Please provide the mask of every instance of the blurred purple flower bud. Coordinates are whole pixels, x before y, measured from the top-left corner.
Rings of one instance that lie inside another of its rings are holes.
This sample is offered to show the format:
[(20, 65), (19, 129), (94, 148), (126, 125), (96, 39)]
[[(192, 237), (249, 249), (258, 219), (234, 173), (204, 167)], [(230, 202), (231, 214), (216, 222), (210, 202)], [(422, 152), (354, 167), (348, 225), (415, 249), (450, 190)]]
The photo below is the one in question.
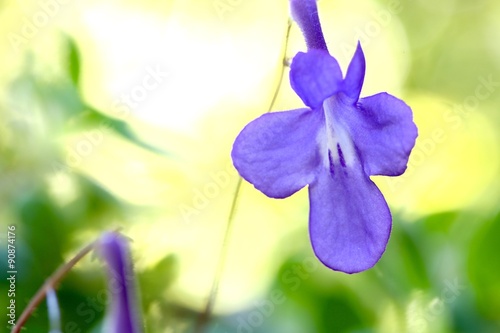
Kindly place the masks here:
[(108, 290), (109, 302), (105, 321), (104, 332), (109, 333), (138, 333), (143, 331), (140, 317), (136, 286), (128, 245), (128, 240), (123, 236), (115, 232), (107, 232), (103, 234), (98, 243), (98, 250), (105, 262), (108, 268)]

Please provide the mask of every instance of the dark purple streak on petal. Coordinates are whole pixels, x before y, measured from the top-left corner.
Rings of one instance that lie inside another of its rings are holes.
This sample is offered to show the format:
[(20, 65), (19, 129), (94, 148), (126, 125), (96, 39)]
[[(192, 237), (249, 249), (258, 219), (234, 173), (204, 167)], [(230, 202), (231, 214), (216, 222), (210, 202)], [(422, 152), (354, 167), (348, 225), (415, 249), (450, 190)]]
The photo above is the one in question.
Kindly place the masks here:
[(325, 265), (334, 270), (350, 273), (356, 273), (371, 268), (380, 258), (385, 250), (391, 230), (391, 214), (383, 196), (376, 186), (363, 172), (359, 166), (354, 168), (347, 168), (349, 173), (337, 172), (333, 175), (326, 170), (319, 173), (317, 181), (309, 186), (310, 210), (309, 226), (311, 242), (316, 255)]
[(335, 172), (334, 167), (334, 163), (332, 155), (332, 153), (329, 149), (328, 151), (329, 167), (330, 172), (333, 177)]
[(339, 144), (337, 144), (337, 150), (339, 157), (340, 162), (342, 167), (346, 167), (346, 165), (345, 158), (344, 158), (342, 150)]
[(415, 144), (417, 134), (417, 128), (413, 121), (412, 112), (409, 106), (399, 99), (386, 93), (381, 93), (376, 95), (360, 99), (356, 107), (347, 104), (337, 109), (336, 118), (348, 128), (363, 163), (364, 169), (367, 175), (377, 175), (396, 176), (400, 175), (405, 171), (410, 153)]

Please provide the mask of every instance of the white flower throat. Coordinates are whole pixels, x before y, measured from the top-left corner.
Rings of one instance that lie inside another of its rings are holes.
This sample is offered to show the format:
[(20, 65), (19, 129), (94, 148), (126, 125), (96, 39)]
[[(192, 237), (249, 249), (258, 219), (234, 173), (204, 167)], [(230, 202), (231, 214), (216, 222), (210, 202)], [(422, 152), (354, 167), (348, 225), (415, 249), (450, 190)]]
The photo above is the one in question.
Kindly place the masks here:
[(321, 130), (318, 136), (319, 144), (323, 158), (323, 163), (325, 167), (329, 169), (332, 175), (336, 172), (351, 166), (356, 162), (357, 158), (355, 148), (351, 138), (348, 132), (341, 123), (335, 120), (335, 111), (342, 106), (335, 95), (325, 100), (323, 104), (323, 109), (325, 117), (325, 126), (323, 130)]

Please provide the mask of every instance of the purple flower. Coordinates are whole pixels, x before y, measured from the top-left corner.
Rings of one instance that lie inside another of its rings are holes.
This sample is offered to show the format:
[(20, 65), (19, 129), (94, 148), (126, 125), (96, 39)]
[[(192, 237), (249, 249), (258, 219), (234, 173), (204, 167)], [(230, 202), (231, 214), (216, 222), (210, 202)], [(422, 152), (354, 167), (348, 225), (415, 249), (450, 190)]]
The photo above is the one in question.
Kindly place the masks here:
[(308, 184), (310, 206), (309, 225), (311, 242), (316, 255), (324, 264), (332, 269), (349, 273), (359, 272), (371, 268), (380, 258), (385, 250), (390, 234), (392, 217), (383, 195), (370, 179), (372, 175), (398, 176), (405, 171), (408, 159), (417, 137), (417, 129), (413, 121), (410, 107), (392, 95), (381, 93), (369, 97), (359, 98), (365, 74), (365, 58), (359, 43), (344, 78), (336, 59), (329, 54), (321, 29), (315, 0), (291, 0), (292, 17), (299, 25), (305, 37), (308, 51), (297, 53), (292, 62), (290, 72), (291, 86), (308, 108), (265, 114), (248, 124), (235, 140), (232, 152), (233, 162), (240, 175), (269, 197), (276, 198), (286, 198)]
[(135, 292), (136, 287), (128, 246), (128, 241), (122, 236), (115, 232), (106, 232), (101, 237), (98, 244), (98, 249), (100, 254), (106, 263), (108, 268), (108, 293), (109, 301), (104, 331), (108, 333), (137, 333), (142, 332), (140, 321), (139, 311), (137, 303), (137, 296)]

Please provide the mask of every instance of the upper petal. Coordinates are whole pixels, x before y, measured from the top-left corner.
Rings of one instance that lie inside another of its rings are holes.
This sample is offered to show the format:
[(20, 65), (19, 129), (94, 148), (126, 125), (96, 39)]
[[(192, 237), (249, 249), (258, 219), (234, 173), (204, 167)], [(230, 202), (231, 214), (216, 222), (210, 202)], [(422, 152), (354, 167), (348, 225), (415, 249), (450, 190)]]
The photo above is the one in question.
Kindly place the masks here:
[(309, 186), (310, 210), (310, 236), (312, 245), (316, 255), (324, 264), (332, 269), (349, 273), (355, 273), (371, 268), (380, 258), (385, 250), (391, 230), (391, 214), (383, 196), (376, 186), (364, 173), (360, 167), (344, 167), (339, 165), (329, 170), (325, 168), (318, 175), (317, 181)]
[(317, 167), (320, 163), (316, 141), (317, 132), (323, 121), (323, 116), (321, 112), (317, 112), (305, 109), (279, 112), (265, 114), (248, 124), (237, 137), (233, 146), (232, 157), (234, 165), (242, 177), (269, 197), (278, 198), (288, 197), (315, 179)]
[(314, 109), (320, 106), (325, 99), (335, 94), (341, 88), (342, 82), (342, 73), (337, 61), (326, 51), (313, 49), (308, 51), (307, 53), (299, 52), (294, 58), (291, 65), (290, 76), (290, 82), (293, 89), (306, 105)]
[(316, 0), (291, 0), (290, 2), (292, 18), (297, 22), (304, 35), (308, 49), (320, 49), (327, 50), (326, 43), (322, 32), (321, 25), (319, 20), (318, 11)]
[(358, 45), (354, 55), (349, 65), (343, 85), (343, 89), (346, 94), (355, 101), (359, 100), (360, 93), (363, 85), (365, 73), (365, 68), (366, 64), (364, 54), (360, 44), (358, 41)]
[(396, 176), (400, 175), (405, 171), (410, 153), (415, 144), (418, 133), (417, 128), (413, 121), (411, 108), (401, 100), (385, 92), (372, 96), (360, 99), (356, 107), (346, 105), (336, 110), (336, 119), (348, 127), (349, 131), (360, 156), (367, 175), (377, 175)]

